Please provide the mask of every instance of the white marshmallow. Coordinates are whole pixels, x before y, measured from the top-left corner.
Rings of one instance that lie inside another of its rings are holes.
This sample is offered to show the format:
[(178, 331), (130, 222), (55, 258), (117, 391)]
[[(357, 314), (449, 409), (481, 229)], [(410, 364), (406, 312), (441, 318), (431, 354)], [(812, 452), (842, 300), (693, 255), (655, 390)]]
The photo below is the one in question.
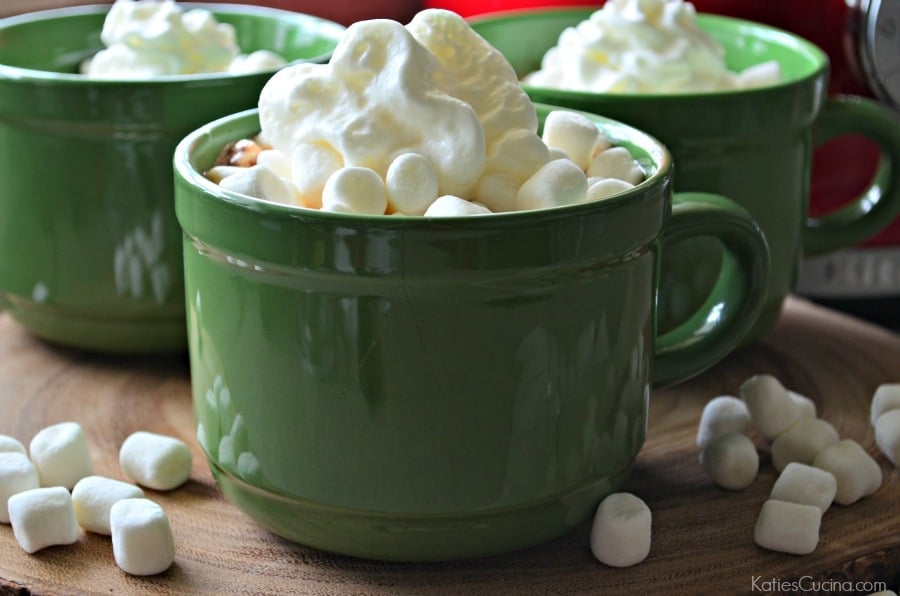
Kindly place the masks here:
[(6, 453), (13, 452), (20, 453), (27, 456), (27, 452), (23, 444), (13, 437), (5, 435), (0, 435), (0, 453)]
[(585, 200), (589, 202), (600, 200), (614, 196), (631, 189), (635, 186), (628, 182), (614, 178), (603, 178), (597, 180), (589, 185)]
[(484, 206), (452, 195), (443, 195), (435, 200), (426, 211), (424, 215), (427, 217), (449, 217), (491, 214), (490, 210)]
[(870, 421), (873, 426), (881, 414), (891, 410), (900, 409), (900, 383), (894, 384), (881, 384), (876, 390), (873, 395), (870, 406)]
[(5, 523), (10, 522), (7, 504), (10, 497), (21, 492), (40, 487), (38, 472), (27, 456), (16, 451), (9, 452), (0, 452), (0, 522)]
[(170, 567), (175, 558), (175, 545), (169, 521), (163, 509), (153, 501), (143, 498), (125, 498), (114, 503), (110, 510), (110, 522), (113, 552), (116, 563), (123, 571), (132, 575), (144, 576), (161, 573)]
[(825, 420), (817, 418), (805, 418), (800, 420), (784, 433), (775, 438), (771, 446), (772, 461), (776, 470), (780, 472), (791, 462), (796, 462), (811, 465), (818, 453), (825, 448), (838, 443), (840, 439), (839, 435), (835, 428)]
[(33, 553), (48, 546), (72, 544), (78, 540), (79, 531), (69, 491), (61, 486), (30, 489), (11, 496), (8, 502), (9, 515), (14, 535), (21, 548), (28, 553)]
[(619, 179), (635, 185), (644, 180), (644, 172), (625, 147), (612, 147), (599, 153), (592, 159), (587, 171), (587, 175), (592, 177), (613, 178)]
[(569, 159), (569, 157), (564, 150), (557, 147), (548, 147), (548, 154), (549, 160), (562, 159)]
[(543, 128), (542, 139), (547, 146), (562, 149), (571, 160), (583, 170), (587, 170), (595, 153), (595, 148), (600, 140), (600, 132), (594, 122), (582, 115), (575, 112), (564, 110), (554, 110), (547, 115)]
[(227, 72), (234, 74), (241, 74), (254, 73), (276, 69), (282, 66), (287, 62), (279, 55), (269, 50), (257, 50), (248, 54), (244, 54), (236, 56), (229, 66)]
[(883, 479), (881, 469), (877, 463), (859, 444), (852, 440), (846, 439), (834, 445), (825, 448), (818, 454), (813, 462), (814, 466), (829, 472), (837, 479), (837, 489), (834, 501), (842, 505), (849, 505), (864, 497), (871, 495), (880, 487)]
[(715, 439), (708, 443), (701, 452), (700, 457), (701, 466), (717, 485), (725, 489), (736, 490), (744, 489), (751, 484), (757, 475), (759, 464), (759, 457), (754, 444), (747, 436), (739, 432), (732, 432)]
[(751, 421), (750, 413), (744, 401), (736, 397), (728, 395), (721, 395), (713, 398), (705, 405), (700, 418), (696, 440), (697, 447), (703, 448), (711, 441), (726, 434), (733, 433), (743, 433), (748, 429)]
[(808, 414), (808, 406), (801, 400), (792, 396), (775, 377), (767, 374), (753, 376), (744, 382), (740, 388), (741, 397), (747, 405), (752, 420), (757, 429), (764, 438), (770, 441), (786, 431), (798, 421)]
[(591, 552), (600, 562), (613, 567), (628, 567), (643, 561), (649, 554), (651, 543), (651, 532), (652, 514), (645, 502), (631, 493), (613, 493), (604, 498), (599, 505), (594, 516), (590, 537)]
[(739, 73), (737, 77), (737, 83), (740, 88), (753, 88), (773, 85), (783, 81), (779, 63), (777, 61), (771, 60), (751, 66)]
[(472, 192), (473, 198), (492, 212), (499, 212), (514, 211), (516, 198), (521, 184), (513, 178), (511, 174), (501, 171), (493, 171), (482, 174)]
[(64, 422), (43, 428), (32, 438), (29, 448), (30, 457), (38, 471), (42, 487), (61, 486), (70, 489), (82, 478), (93, 474), (93, 466), (86, 437), (81, 426), (75, 422)]
[(292, 176), (292, 180), (306, 205), (315, 208), (322, 208), (322, 193), (325, 185), (330, 176), (344, 166), (343, 160), (340, 154), (327, 144), (321, 143), (300, 143), (294, 149), (290, 157)]
[(291, 160), (284, 154), (279, 151), (271, 149), (263, 149), (256, 155), (256, 164), (268, 168), (278, 176), (287, 180), (292, 180)]
[(438, 179), (433, 165), (429, 159), (423, 155), (415, 153), (404, 153), (393, 160), (388, 168), (385, 180), (389, 207), (392, 211), (410, 215), (423, 215), (428, 207), (438, 196)]
[(120, 448), (119, 459), (121, 467), (128, 478), (145, 487), (162, 491), (171, 490), (186, 482), (190, 475), (192, 464), (192, 455), (187, 445), (177, 438), (144, 431), (138, 431), (127, 437)]
[(813, 418), (817, 418), (817, 408), (815, 402), (811, 399), (803, 395), (792, 390), (786, 390), (791, 399), (798, 407), (799, 414), (801, 419)]
[(891, 462), (896, 467), (900, 466), (900, 410), (891, 410), (879, 416), (875, 423), (875, 435), (876, 443), (880, 450)]
[(322, 196), (322, 209), (363, 214), (384, 214), (388, 205), (387, 191), (383, 179), (373, 169), (362, 167), (344, 167), (333, 173), (328, 179), (323, 189)]
[(561, 159), (548, 162), (523, 183), (516, 196), (515, 205), (515, 210), (527, 210), (579, 203), (585, 201), (587, 190), (587, 179), (584, 173), (575, 163), (570, 160)]
[(144, 497), (144, 493), (138, 486), (107, 477), (93, 475), (83, 478), (75, 486), (72, 491), (73, 506), (78, 524), (87, 531), (110, 536), (111, 531), (109, 517), (110, 509), (115, 502), (127, 498), (139, 498)]
[(297, 206), (301, 204), (298, 194), (288, 181), (280, 177), (267, 167), (259, 164), (248, 168), (242, 168), (243, 171), (225, 177), (218, 183), (222, 188), (251, 197), (284, 204)]
[(791, 461), (784, 469), (776, 480), (770, 494), (770, 499), (814, 506), (818, 507), (823, 514), (831, 505), (835, 497), (837, 489), (837, 481), (833, 474), (825, 470), (801, 463)]
[(229, 176), (244, 172), (246, 168), (241, 166), (221, 165), (217, 165), (204, 172), (205, 177), (216, 184), (220, 184), (223, 179)]
[(768, 550), (800, 555), (809, 554), (817, 547), (822, 514), (818, 506), (808, 505), (770, 499), (763, 504), (754, 529), (754, 540), (757, 545)]

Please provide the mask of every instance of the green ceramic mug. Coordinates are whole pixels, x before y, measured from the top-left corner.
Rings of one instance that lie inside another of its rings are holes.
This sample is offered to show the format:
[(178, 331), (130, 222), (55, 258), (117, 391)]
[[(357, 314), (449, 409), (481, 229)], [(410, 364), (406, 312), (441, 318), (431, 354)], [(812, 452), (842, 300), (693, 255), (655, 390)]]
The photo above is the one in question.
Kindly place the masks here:
[[(621, 485), (644, 441), (650, 388), (697, 374), (725, 356), (745, 337), (762, 305), (769, 258), (763, 234), (746, 211), (724, 198), (699, 193), (671, 198), (672, 159), (660, 142), (628, 126), (589, 115), (614, 142), (629, 149), (651, 175), (641, 185), (610, 200), (551, 209), (453, 218), (354, 215), (286, 207), (225, 191), (202, 176), (226, 143), (258, 133), (258, 113), (254, 110), (217, 120), (184, 138), (174, 155), (176, 212), (184, 233), (184, 258), (193, 398), (200, 442), (223, 494), (264, 526), (289, 539), (329, 551), (383, 560), (444, 560), (500, 553), (541, 542), (565, 533), (590, 516), (601, 498)], [(659, 338), (655, 330), (658, 255), (661, 247), (699, 234), (712, 234), (733, 249), (701, 316)], [(537, 106), (541, 120), (552, 108)]]
[[(772, 258), (768, 302), (752, 335), (759, 336), (776, 324), (784, 298), (793, 289), (802, 257), (856, 244), (873, 236), (900, 212), (900, 118), (874, 102), (859, 97), (827, 97), (828, 58), (819, 48), (795, 35), (768, 26), (732, 18), (700, 14), (698, 25), (723, 45), (728, 67), (739, 71), (758, 62), (778, 60), (785, 81), (775, 86), (739, 91), (681, 94), (609, 94), (568, 91), (523, 85), (533, 100), (588, 111), (626, 122), (657, 137), (671, 150), (676, 164), (675, 191), (705, 191), (725, 195), (748, 209), (767, 235)], [(814, 146), (844, 134), (859, 134), (877, 141), (884, 158), (872, 186), (841, 212), (815, 219), (809, 216), (810, 165)], [(556, 44), (562, 30), (587, 18), (597, 7), (573, 9), (533, 9), (475, 18), (471, 26), (506, 56), (521, 77), (539, 68), (544, 53)], [(719, 273), (716, 243), (708, 239), (684, 244), (668, 253), (663, 264), (663, 275), (671, 280), (660, 307), (661, 326), (668, 329), (691, 314)]]
[[(0, 293), (0, 306), (36, 335), (66, 345), (107, 352), (161, 352), (186, 350), (181, 236), (174, 212), (171, 158), (175, 146), (188, 132), (215, 118), (255, 106), (261, 89), (273, 72), (242, 75), (194, 75), (135, 81), (92, 80), (76, 73), (79, 63), (102, 47), (99, 35), (108, 6), (99, 5), (32, 13), (0, 20)], [(269, 48), (291, 61), (326, 61), (343, 32), (342, 25), (293, 12), (247, 6), (183, 4), (211, 9), (219, 21), (234, 24), (242, 52)]]

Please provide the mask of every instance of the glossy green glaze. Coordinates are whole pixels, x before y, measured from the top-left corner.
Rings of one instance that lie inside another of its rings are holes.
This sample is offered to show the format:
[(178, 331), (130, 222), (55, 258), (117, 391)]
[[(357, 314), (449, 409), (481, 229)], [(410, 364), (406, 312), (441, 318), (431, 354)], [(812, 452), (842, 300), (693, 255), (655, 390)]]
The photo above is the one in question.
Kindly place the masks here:
[[(256, 110), (213, 122), (188, 136), (175, 151), (176, 212), (184, 231), (184, 257), (193, 397), (200, 441), (223, 493), (264, 526), (289, 539), (331, 551), (386, 560), (443, 560), (505, 552), (560, 536), (588, 517), (603, 496), (620, 486), (644, 440), (651, 385), (678, 381), (713, 365), (743, 340), (762, 306), (768, 254), (763, 235), (746, 211), (721, 197), (695, 195), (671, 202), (671, 160), (663, 145), (630, 127), (592, 116), (608, 137), (629, 149), (651, 175), (641, 186), (606, 201), (535, 211), (452, 218), (353, 215), (287, 207), (226, 192), (203, 177), (224, 144), (259, 132)], [(726, 275), (709, 301), (708, 315), (657, 339), (654, 320), (659, 244), (699, 234), (713, 234), (732, 248)], [(550, 108), (538, 106), (542, 119)]]
[[(675, 191), (705, 191), (726, 195), (748, 209), (766, 233), (772, 256), (768, 302), (753, 334), (762, 335), (776, 323), (784, 298), (794, 286), (801, 256), (853, 245), (876, 234), (900, 212), (900, 123), (894, 115), (874, 102), (859, 98), (827, 98), (828, 63), (826, 55), (810, 43), (794, 35), (767, 26), (720, 16), (698, 15), (699, 25), (723, 45), (728, 68), (739, 71), (766, 60), (778, 60), (784, 75), (783, 84), (743, 91), (674, 95), (600, 94), (524, 86), (533, 100), (600, 114), (632, 125), (656, 136), (671, 150), (676, 166)], [(840, 214), (818, 219), (808, 217), (811, 154), (814, 146), (838, 135), (855, 133), (870, 137), (880, 145), (884, 158), (880, 173), (869, 190)], [(529, 10), (472, 20), (472, 27), (506, 56), (521, 77), (537, 69), (546, 50), (555, 45), (562, 30), (587, 18), (596, 8)], [(690, 315), (717, 277), (719, 264), (715, 244), (706, 239), (671, 248), (663, 261), (663, 275), (670, 280), (660, 307), (661, 326), (668, 328)]]
[[(171, 157), (176, 144), (190, 131), (217, 117), (255, 106), (261, 89), (271, 72), (248, 75), (201, 75), (133, 82), (93, 81), (77, 74), (78, 63), (101, 48), (99, 35), (107, 7), (97, 6), (41, 12), (0, 20), (0, 198), (0, 306), (37, 335), (67, 345), (109, 352), (158, 352), (186, 350), (186, 342), (180, 229), (174, 215)], [(218, 19), (234, 25), (241, 50), (270, 49), (290, 60), (327, 61), (343, 30), (340, 25), (305, 15), (256, 7), (203, 5), (213, 9)]]

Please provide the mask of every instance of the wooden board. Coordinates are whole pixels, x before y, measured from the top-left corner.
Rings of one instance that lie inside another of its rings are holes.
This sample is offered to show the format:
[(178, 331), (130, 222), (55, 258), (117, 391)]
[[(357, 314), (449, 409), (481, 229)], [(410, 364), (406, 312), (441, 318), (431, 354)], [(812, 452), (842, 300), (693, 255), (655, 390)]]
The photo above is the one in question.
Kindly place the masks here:
[[(27, 443), (35, 432), (50, 424), (71, 419), (82, 424), (88, 436), (97, 473), (123, 479), (117, 460), (118, 447), (132, 431), (147, 430), (177, 436), (189, 443), (196, 459), (190, 482), (172, 493), (146, 492), (168, 512), (178, 548), (175, 564), (164, 574), (148, 578), (129, 577), (114, 566), (110, 538), (84, 533), (75, 545), (50, 548), (30, 556), (19, 548), (9, 527), (0, 525), (0, 588), (20, 593), (263, 594), (584, 594), (789, 592), (787, 582), (806, 576), (804, 587), (852, 593), (842, 581), (887, 581), (892, 590), (900, 587), (900, 500), (898, 473), (876, 450), (868, 418), (868, 402), (879, 383), (900, 382), (900, 336), (798, 299), (790, 299), (776, 329), (757, 343), (738, 352), (707, 373), (676, 388), (653, 393), (648, 439), (625, 489), (644, 497), (653, 512), (653, 541), (650, 555), (644, 563), (628, 569), (607, 568), (590, 556), (588, 524), (550, 544), (505, 556), (445, 564), (385, 564), (326, 554), (285, 541), (260, 528), (224, 500), (214, 484), (194, 438), (187, 358), (105, 358), (52, 347), (33, 338), (0, 313), (0, 431)], [(719, 394), (734, 393), (743, 380), (762, 371), (776, 375), (785, 385), (816, 400), (820, 415), (834, 424), (842, 437), (856, 439), (881, 462), (886, 481), (875, 495), (849, 507), (834, 506), (824, 515), (818, 549), (806, 557), (769, 552), (755, 546), (751, 538), (756, 516), (775, 479), (767, 447), (760, 441), (761, 473), (745, 491), (731, 492), (716, 488), (700, 470), (694, 440), (699, 413), (706, 401)], [(866, 594), (868, 586), (854, 586)]]

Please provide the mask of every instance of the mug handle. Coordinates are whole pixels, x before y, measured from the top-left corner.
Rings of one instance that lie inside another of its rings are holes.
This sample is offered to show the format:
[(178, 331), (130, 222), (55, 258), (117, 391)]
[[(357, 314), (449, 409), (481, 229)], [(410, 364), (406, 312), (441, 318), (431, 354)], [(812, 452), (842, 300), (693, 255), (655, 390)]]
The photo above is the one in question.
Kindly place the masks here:
[(862, 97), (846, 95), (829, 98), (815, 124), (814, 143), (816, 147), (842, 135), (857, 134), (877, 142), (881, 152), (880, 162), (873, 180), (869, 187), (848, 204), (833, 212), (819, 218), (807, 217), (803, 233), (803, 246), (806, 257), (854, 245), (870, 238), (889, 225), (900, 212), (900, 121), (898, 115), (888, 110), (876, 102)]
[(655, 353), (652, 380), (654, 388), (675, 384), (702, 372), (717, 363), (743, 342), (752, 329), (765, 301), (770, 262), (768, 243), (759, 225), (745, 209), (733, 201), (720, 195), (696, 192), (684, 192), (673, 195), (671, 216), (659, 240), (659, 250), (681, 241), (700, 236), (711, 236), (722, 242), (726, 250), (722, 251), (722, 265), (712, 289), (701, 307), (687, 320), (660, 336), (654, 323)]

